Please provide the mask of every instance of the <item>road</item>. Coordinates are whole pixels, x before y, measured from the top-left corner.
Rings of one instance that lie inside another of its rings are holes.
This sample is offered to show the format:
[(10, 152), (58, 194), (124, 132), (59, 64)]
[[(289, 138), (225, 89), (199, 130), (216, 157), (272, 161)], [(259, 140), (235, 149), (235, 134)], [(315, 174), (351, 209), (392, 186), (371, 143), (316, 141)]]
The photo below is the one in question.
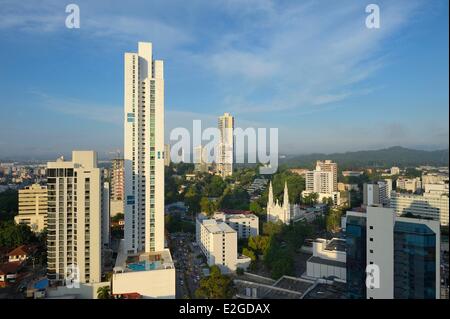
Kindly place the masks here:
[(171, 235), (171, 248), (176, 270), (176, 299), (191, 298), (189, 299), (195, 298), (195, 291), (198, 287), (202, 275), (201, 272), (201, 259), (197, 258), (199, 253), (197, 248), (192, 245), (194, 239), (192, 234), (188, 233), (176, 233)]

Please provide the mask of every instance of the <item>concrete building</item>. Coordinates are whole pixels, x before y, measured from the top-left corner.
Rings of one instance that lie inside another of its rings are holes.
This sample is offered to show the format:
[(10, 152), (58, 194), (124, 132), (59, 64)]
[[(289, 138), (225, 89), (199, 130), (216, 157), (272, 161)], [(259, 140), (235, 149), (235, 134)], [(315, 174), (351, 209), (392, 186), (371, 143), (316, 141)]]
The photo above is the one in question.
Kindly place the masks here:
[(271, 181), (269, 187), (268, 201), (266, 210), (267, 214), (267, 221), (272, 222), (276, 222), (280, 221), (285, 224), (290, 224), (291, 222), (296, 220), (300, 217), (301, 213), (299, 205), (289, 203), (289, 197), (287, 183), (285, 182), (283, 201), (281, 205), (278, 200), (274, 201), (273, 194), (273, 189)]
[(208, 172), (209, 167), (207, 154), (206, 153), (206, 149), (201, 145), (199, 145), (194, 148), (194, 168), (196, 172)]
[(47, 187), (38, 184), (34, 184), (18, 191), (18, 215), (16, 215), (14, 219), (17, 224), (24, 224), (29, 226), (33, 232), (40, 232), (47, 227)]
[(448, 174), (438, 173), (428, 173), (422, 175), (422, 184), (443, 184), (447, 183), (448, 185), (449, 178)]
[(401, 172), (399, 167), (391, 167), (390, 172), (391, 175), (399, 175), (400, 173)]
[(328, 198), (332, 198), (335, 205), (340, 205), (340, 193), (338, 192), (337, 173), (337, 164), (329, 160), (324, 161), (317, 161), (316, 165), (316, 169), (312, 171), (308, 171), (306, 174), (305, 189), (302, 193), (303, 198), (313, 193), (317, 193), (319, 197), (318, 199), (321, 203), (323, 199)]
[(398, 216), (401, 216), (406, 214), (410, 214), (424, 218), (427, 218), (439, 221), (442, 226), (448, 226), (449, 216), (449, 194), (444, 192), (441, 193), (437, 192), (433, 192), (433, 188), (428, 188), (429, 192), (426, 192), (421, 195), (402, 193), (392, 192), (390, 207), (395, 211)]
[(164, 144), (164, 166), (168, 167), (169, 166), (170, 166), (171, 161), (171, 157), (170, 144)]
[[(241, 213), (236, 213), (224, 212), (220, 211), (215, 213), (211, 218), (214, 219), (218, 222), (224, 222), (237, 232), (238, 239), (243, 239), (248, 238), (251, 236), (255, 236), (259, 235), (259, 218), (255, 215), (249, 212)], [(197, 218), (200, 220), (208, 219), (204, 214), (199, 214)]]
[(217, 147), (217, 158), (216, 163), (217, 173), (223, 177), (231, 176), (233, 172), (234, 152), (234, 137), (233, 133), (234, 129), (234, 117), (227, 113), (226, 113), (218, 118), (218, 127), (220, 134), (220, 141)]
[(138, 42), (138, 53), (125, 53), (124, 116), (124, 155), (125, 203), (125, 219), (124, 240), (120, 244), (112, 281), (112, 294), (122, 294), (138, 293), (144, 298), (175, 298), (175, 270), (169, 250), (165, 248), (164, 209), (164, 170), (165, 158), (170, 155), (165, 154), (167, 148), (164, 143), (164, 79), (163, 60), (153, 60), (152, 43)]
[(325, 279), (332, 278), (337, 281), (346, 282), (346, 261), (345, 240), (336, 238), (329, 240), (318, 238), (313, 243), (313, 254), (307, 261), (307, 268), (306, 273), (307, 277), (316, 279), (323, 278)]
[(72, 161), (65, 161), (62, 157), (54, 162), (47, 162), (48, 206), (47, 273), (49, 280), (58, 284), (62, 284), (69, 274), (75, 275), (80, 283), (99, 283), (101, 278), (102, 214), (106, 208), (102, 208), (102, 201), (103, 185), (100, 170), (97, 165), (97, 154), (93, 151), (72, 151)]
[(117, 158), (112, 160), (111, 177), (111, 184), (110, 209), (110, 213), (112, 217), (120, 213), (124, 213), (124, 160), (121, 158)]
[(374, 183), (365, 183), (363, 186), (363, 205), (368, 206), (389, 206), (389, 203), (391, 194), (391, 190), (390, 188), (392, 184), (390, 184), (385, 180), (381, 181)]
[(414, 193), (420, 191), (422, 187), (421, 179), (419, 177), (413, 178), (405, 178), (401, 177), (397, 179), (396, 189), (399, 189)]
[(397, 217), (392, 209), (368, 206), (366, 212), (357, 212), (349, 211), (346, 216), (347, 274), (348, 293), (350, 298), (385, 299), (440, 299), (440, 227), (436, 221), (411, 218)]
[(160, 251), (164, 249), (164, 160), (163, 156), (164, 148), (164, 81), (163, 60), (153, 60), (152, 43), (138, 42), (138, 53), (125, 53), (125, 59), (124, 110), (125, 114), (124, 127), (124, 152), (125, 200), (125, 249), (130, 253)]
[(333, 162), (330, 160), (326, 160), (324, 161), (317, 161), (316, 164), (316, 171), (327, 172), (333, 173), (332, 174), (331, 191), (336, 193), (337, 189), (337, 164)]
[(216, 265), (220, 268), (222, 273), (234, 272), (238, 268), (246, 269), (249, 265), (251, 261), (250, 258), (243, 256), (238, 256), (237, 249), (237, 241), (238, 235), (236, 230), (235, 230), (226, 223), (215, 219), (197, 219), (196, 224), (196, 240), (199, 246), (206, 257), (209, 266)]

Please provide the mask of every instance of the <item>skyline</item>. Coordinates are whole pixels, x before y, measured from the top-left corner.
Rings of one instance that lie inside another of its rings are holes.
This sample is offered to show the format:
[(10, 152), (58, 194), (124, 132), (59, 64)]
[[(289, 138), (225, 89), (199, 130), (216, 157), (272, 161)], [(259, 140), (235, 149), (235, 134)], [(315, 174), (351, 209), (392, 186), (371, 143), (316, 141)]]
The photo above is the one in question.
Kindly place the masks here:
[[(381, 11), (381, 29), (375, 30), (365, 29), (365, 4), (346, 1), (342, 5), (305, 2), (293, 2), (249, 1), (244, 4), (233, 1), (206, 2), (192, 1), (186, 7), (176, 1), (147, 5), (137, 0), (134, 10), (116, 5), (105, 6), (78, 0), (81, 12), (81, 29), (65, 29), (65, 5), (52, 0), (48, 0), (39, 8), (29, 8), (24, 4), (6, 1), (0, 16), (0, 38), (3, 44), (0, 55), (7, 63), (0, 74), (0, 111), (14, 119), (0, 125), (0, 158), (29, 157), (49, 158), (78, 149), (96, 149), (101, 159), (121, 148), (123, 135), (123, 52), (133, 51), (137, 41), (150, 41), (160, 48), (156, 57), (168, 61), (166, 72), (166, 143), (171, 129), (179, 126), (192, 129), (192, 120), (201, 118), (203, 127), (215, 127), (217, 116), (228, 111), (236, 117), (236, 127), (278, 127), (280, 140), (279, 150), (281, 154), (328, 153), (377, 149), (398, 145), (416, 149), (448, 149), (448, 28), (448, 2), (402, 1), (394, 3), (378, 1)], [(178, 10), (169, 10), (176, 3)]]

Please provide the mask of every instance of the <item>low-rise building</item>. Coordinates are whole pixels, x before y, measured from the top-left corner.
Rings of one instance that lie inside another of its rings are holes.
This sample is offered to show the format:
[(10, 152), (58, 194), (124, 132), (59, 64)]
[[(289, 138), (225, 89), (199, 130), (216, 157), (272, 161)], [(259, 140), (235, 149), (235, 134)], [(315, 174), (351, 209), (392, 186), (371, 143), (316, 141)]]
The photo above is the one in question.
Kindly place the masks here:
[(115, 266), (113, 270), (112, 281), (112, 295), (119, 295), (138, 294), (144, 299), (175, 299), (175, 285), (176, 276), (174, 264), (169, 250), (165, 249), (157, 252), (146, 252), (135, 254), (128, 254), (125, 250), (123, 239), (120, 244)]
[(16, 215), (14, 219), (17, 224), (24, 224), (29, 226), (33, 232), (40, 232), (47, 227), (47, 216), (48, 204), (47, 187), (38, 184), (34, 184), (18, 191), (18, 215)]
[(449, 194), (447, 193), (426, 192), (422, 195), (392, 192), (390, 206), (396, 213), (398, 217), (406, 214), (410, 214), (421, 217), (439, 221), (442, 226), (447, 226), (449, 219)]
[[(250, 212), (243, 211), (235, 213), (226, 210), (224, 211), (217, 212), (211, 217), (219, 222), (224, 222), (237, 232), (238, 239), (243, 239), (247, 238), (251, 236), (255, 236), (259, 235), (259, 218), (255, 215)], [(199, 215), (198, 219), (204, 219), (207, 217), (203, 215)]]
[(207, 262), (209, 266), (216, 265), (221, 269), (222, 273), (227, 273), (235, 271), (238, 268), (246, 269), (250, 263), (250, 258), (243, 256), (239, 258), (237, 251), (237, 240), (238, 236), (236, 231), (225, 222), (214, 219), (197, 219), (196, 226), (196, 240), (206, 258)]
[(313, 254), (307, 261), (307, 269), (306, 273), (307, 277), (317, 279), (322, 278), (327, 279), (332, 278), (337, 281), (346, 282), (346, 261), (345, 240), (336, 238), (329, 240), (318, 238), (313, 243)]

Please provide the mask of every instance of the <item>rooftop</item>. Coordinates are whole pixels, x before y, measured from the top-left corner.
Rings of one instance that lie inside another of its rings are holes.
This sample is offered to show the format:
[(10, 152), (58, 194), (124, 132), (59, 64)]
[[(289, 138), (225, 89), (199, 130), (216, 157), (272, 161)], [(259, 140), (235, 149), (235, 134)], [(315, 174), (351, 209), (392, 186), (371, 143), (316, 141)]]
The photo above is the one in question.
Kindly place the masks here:
[(124, 242), (125, 241), (121, 240), (115, 266), (114, 269), (114, 273), (128, 272), (145, 271), (150, 271), (157, 270), (174, 268), (174, 266), (170, 252), (167, 248), (161, 251), (153, 252), (145, 252), (137, 254), (126, 254), (124, 247)]
[(228, 233), (232, 233), (236, 232), (235, 230), (225, 223), (223, 222), (217, 222), (217, 221), (213, 219), (211, 220), (205, 220), (204, 219), (203, 224), (208, 231), (208, 232), (213, 233), (219, 233), (223, 232)]

